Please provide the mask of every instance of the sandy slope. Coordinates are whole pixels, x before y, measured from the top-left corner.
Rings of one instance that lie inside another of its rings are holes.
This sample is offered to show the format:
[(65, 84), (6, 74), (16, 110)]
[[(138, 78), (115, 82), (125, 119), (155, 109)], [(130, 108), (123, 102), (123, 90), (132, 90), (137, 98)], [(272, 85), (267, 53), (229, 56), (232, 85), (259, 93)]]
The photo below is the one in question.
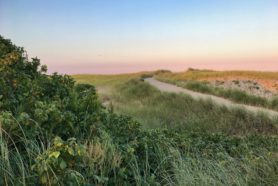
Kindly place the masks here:
[(230, 108), (233, 107), (241, 107), (246, 109), (247, 110), (255, 113), (260, 112), (264, 112), (271, 116), (272, 117), (278, 117), (278, 112), (268, 109), (260, 107), (251, 106), (242, 104), (238, 104), (226, 99), (219, 97), (211, 95), (196, 92), (183, 88), (170, 84), (159, 81), (153, 78), (146, 78), (145, 81), (149, 83), (153, 86), (157, 88), (162, 91), (168, 92), (179, 93), (183, 93), (187, 94), (191, 96), (195, 99), (210, 99), (216, 103), (220, 105), (224, 105)]

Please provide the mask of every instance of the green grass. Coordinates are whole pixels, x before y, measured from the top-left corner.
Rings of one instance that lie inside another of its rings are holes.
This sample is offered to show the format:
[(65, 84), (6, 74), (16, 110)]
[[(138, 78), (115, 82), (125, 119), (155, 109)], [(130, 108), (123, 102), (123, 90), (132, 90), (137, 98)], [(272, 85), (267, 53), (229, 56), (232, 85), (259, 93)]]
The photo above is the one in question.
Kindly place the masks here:
[[(275, 185), (277, 182), (277, 138), (271, 137), (264, 137), (259, 135), (247, 137), (228, 137), (224, 135), (214, 135), (207, 133), (190, 133), (192, 132), (173, 133), (169, 131), (151, 131), (141, 133), (142, 137), (138, 136), (134, 145), (127, 146), (125, 150), (121, 150), (115, 143), (115, 134), (102, 133), (102, 137), (98, 140), (85, 142), (86, 148), (84, 153), (81, 157), (80, 163), (75, 166), (71, 174), (67, 173), (62, 176), (55, 169), (47, 176), (45, 185), (52, 185), (57, 178), (59, 183), (63, 185), (73, 184), (85, 185), (84, 183), (88, 182), (100, 185), (109, 185), (110, 182), (116, 185), (131, 183), (138, 185), (237, 185)], [(22, 140), (27, 147), (21, 150), (7, 146), (9, 139), (4, 135), (0, 137), (1, 145), (0, 167), (1, 185), (36, 185), (38, 179), (45, 179), (34, 174), (32, 163), (34, 159), (38, 161), (37, 157), (44, 157), (46, 152), (52, 153), (58, 151), (51, 146), (45, 148), (34, 140)], [(127, 172), (119, 167), (126, 166), (130, 167)], [(28, 154), (22, 154), (23, 150), (27, 150)], [(125, 175), (129, 175), (129, 180), (125, 180)], [(47, 161), (53, 161), (53, 159), (47, 159)], [(56, 168), (51, 163), (52, 168)]]
[(214, 87), (210, 85), (206, 82), (205, 81), (189, 80), (185, 82), (185, 81), (166, 79), (162, 79), (162, 78), (158, 76), (158, 79), (165, 82), (174, 84), (178, 86), (198, 92), (209, 94), (225, 98), (237, 103), (245, 104), (249, 105), (258, 106), (271, 109), (276, 110), (278, 111), (277, 100), (277, 96), (272, 97), (274, 98), (269, 99), (262, 97), (249, 94), (244, 91), (239, 90), (235, 89), (226, 89), (222, 88)]
[[(148, 84), (139, 80), (132, 80), (123, 84), (119, 85), (114, 93), (114, 108), (117, 112), (129, 115), (137, 119), (146, 128), (165, 128), (169, 131), (174, 131), (182, 135), (185, 139), (190, 141), (189, 145), (183, 141), (177, 143), (185, 145), (187, 150), (185, 156), (177, 152), (177, 159), (173, 160), (174, 166), (175, 185), (267, 185), (271, 185), (277, 181), (276, 174), (277, 161), (274, 156), (269, 156), (265, 154), (256, 159), (249, 159), (247, 154), (253, 151), (259, 153), (261, 149), (266, 152), (277, 153), (277, 137), (265, 146), (273, 150), (265, 150), (262, 142), (256, 142), (258, 146), (253, 144), (253, 140), (259, 140), (262, 134), (277, 136), (277, 129), (278, 119), (272, 120), (263, 115), (254, 115), (240, 109), (227, 110), (227, 108), (218, 106), (209, 101), (197, 101), (186, 95), (179, 95), (167, 93), (162, 93)], [(235, 136), (240, 136), (245, 142), (240, 145), (236, 142), (228, 141), (226, 136)], [(235, 154), (240, 153), (240, 157), (235, 157), (233, 153), (230, 154), (222, 148), (236, 148)], [(240, 150), (238, 147), (247, 145), (249, 142), (253, 148), (252, 150), (248, 148)], [(197, 132), (196, 136), (185, 136), (189, 132)], [(245, 138), (251, 134), (256, 134), (260, 135), (253, 138)], [(212, 133), (224, 134), (225, 137), (221, 136), (213, 136)], [(263, 173), (263, 176), (258, 176)]]
[(99, 94), (100, 99), (104, 102), (105, 102), (109, 101), (111, 97), (111, 93), (112, 93), (115, 87), (119, 85), (129, 81), (129, 80), (144, 77), (148, 77), (153, 72), (142, 72), (138, 73), (125, 74), (109, 75), (102, 75), (86, 74), (74, 75), (70, 76), (78, 83), (81, 83), (90, 84), (96, 87)]
[(199, 92), (206, 93), (229, 99), (235, 102), (257, 106), (261, 106), (263, 107), (275, 109), (275, 107), (272, 107), (272, 101), (262, 97), (252, 95), (240, 90), (234, 89), (228, 89), (226, 90), (222, 88), (215, 88), (204, 82), (193, 81), (189, 81), (189, 82), (184, 84), (177, 82), (177, 85), (184, 87), (188, 89), (193, 90)]
[(194, 100), (189, 96), (182, 94), (163, 93), (143, 81), (137, 80), (131, 80), (116, 87), (112, 96), (114, 110), (119, 113), (129, 115), (135, 118), (147, 128), (151, 128), (164, 127), (179, 130), (202, 131), (219, 132), (230, 134), (244, 134), (259, 131), (263, 133), (276, 133), (277, 129), (278, 117), (274, 121), (263, 114), (256, 115), (239, 108), (231, 109), (215, 105), (212, 101)]
[(72, 75), (72, 76), (77, 82), (78, 83), (82, 83), (91, 84), (97, 87), (102, 86), (111, 86), (116, 85), (120, 83), (122, 83), (134, 78), (140, 77), (143, 73), (135, 73), (131, 74), (127, 74), (111, 75), (98, 75), (88, 74)]
[[(154, 169), (171, 166), (173, 168), (163, 170), (162, 172), (166, 170), (172, 172), (169, 174), (163, 174), (160, 184), (185, 185), (274, 185), (277, 181), (276, 177), (278, 164), (277, 159), (277, 132), (278, 118), (272, 120), (263, 114), (256, 115), (239, 108), (232, 109), (232, 110), (215, 105), (212, 101), (197, 101), (186, 95), (180, 94), (163, 93), (141, 80), (138, 76), (127, 81), (126, 80), (113, 85), (108, 95), (110, 103), (109, 108), (117, 113), (131, 116), (140, 122), (145, 131), (154, 131), (164, 129), (167, 138), (169, 137), (173, 140), (166, 145), (166, 149), (171, 150), (170, 154), (161, 149), (164, 145), (158, 140), (155, 148), (159, 158), (166, 163)], [(137, 162), (133, 162), (134, 172), (138, 176), (136, 184), (141, 185), (149, 184), (153, 174), (140, 176)], [(154, 166), (146, 160), (146, 169), (144, 169), (145, 174), (149, 174), (149, 169)], [(154, 133), (152, 132), (153, 140), (157, 140)], [(166, 138), (161, 141), (167, 141)], [(148, 181), (145, 177), (149, 177)], [(169, 161), (172, 162), (169, 166)]]
[(272, 80), (276, 81), (278, 78), (278, 73), (276, 72), (270, 72), (250, 71), (222, 71), (202, 70), (194, 70), (190, 69), (188, 70), (183, 72), (179, 72), (175, 73), (169, 72), (160, 73), (156, 74), (157, 77), (162, 79), (166, 79), (175, 81), (194, 80), (201, 80), (213, 78), (227, 78), (231, 77), (233, 78), (235, 77), (240, 78), (255, 79), (268, 80)]

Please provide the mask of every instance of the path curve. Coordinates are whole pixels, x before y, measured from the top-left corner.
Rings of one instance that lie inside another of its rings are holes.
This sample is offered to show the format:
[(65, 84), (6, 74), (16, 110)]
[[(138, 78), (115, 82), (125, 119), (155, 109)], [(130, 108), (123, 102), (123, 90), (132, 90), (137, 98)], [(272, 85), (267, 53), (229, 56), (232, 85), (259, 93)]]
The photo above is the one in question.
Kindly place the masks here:
[(278, 117), (278, 112), (277, 112), (273, 110), (260, 107), (253, 106), (235, 103), (229, 100), (219, 97), (212, 95), (210, 95), (193, 91), (183, 88), (167, 83), (159, 81), (153, 78), (147, 78), (144, 80), (161, 91), (167, 92), (178, 93), (183, 93), (187, 94), (191, 96), (195, 99), (201, 99), (205, 100), (209, 99), (218, 104), (219, 105), (223, 105), (229, 108), (234, 107), (238, 107), (245, 108), (245, 109), (254, 113), (263, 112), (267, 114), (271, 117)]

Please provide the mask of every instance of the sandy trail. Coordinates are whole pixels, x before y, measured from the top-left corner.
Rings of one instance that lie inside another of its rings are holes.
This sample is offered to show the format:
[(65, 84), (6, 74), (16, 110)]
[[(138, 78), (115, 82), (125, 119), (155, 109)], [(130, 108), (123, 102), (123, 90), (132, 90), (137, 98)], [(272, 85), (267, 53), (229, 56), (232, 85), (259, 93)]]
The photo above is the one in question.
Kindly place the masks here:
[(201, 93), (192, 91), (184, 88), (178, 87), (178, 86), (167, 83), (162, 82), (157, 80), (153, 78), (147, 78), (144, 80), (161, 91), (167, 92), (178, 93), (183, 93), (187, 94), (191, 96), (195, 99), (205, 99), (203, 100), (209, 99), (218, 104), (219, 105), (223, 105), (229, 108), (236, 107), (240, 107), (245, 109), (254, 113), (263, 112), (267, 114), (271, 117), (278, 117), (278, 112), (268, 109), (260, 107), (253, 106), (235, 103), (229, 100), (219, 97), (211, 95)]

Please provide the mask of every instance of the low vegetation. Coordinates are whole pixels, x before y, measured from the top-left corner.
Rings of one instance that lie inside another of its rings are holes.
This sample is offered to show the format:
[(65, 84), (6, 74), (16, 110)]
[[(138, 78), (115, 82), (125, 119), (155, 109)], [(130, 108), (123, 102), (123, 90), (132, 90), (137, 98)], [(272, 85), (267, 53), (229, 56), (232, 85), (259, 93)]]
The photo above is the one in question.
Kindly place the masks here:
[(178, 94), (161, 92), (144, 81), (133, 79), (116, 87), (116, 89), (112, 96), (113, 109), (118, 112), (134, 117), (147, 128), (165, 128), (179, 131), (184, 130), (188, 131), (217, 133), (220, 132), (229, 135), (243, 135), (253, 133), (277, 134), (277, 130), (278, 118), (272, 119), (262, 113), (257, 115), (248, 112), (240, 108), (235, 108), (229, 109), (224, 106), (219, 106), (211, 101), (209, 100), (196, 100), (184, 94)]
[[(205, 101), (195, 101), (183, 95), (165, 94), (161, 93), (141, 80), (131, 80), (117, 85), (115, 90), (122, 91), (122, 96), (115, 93), (115, 99), (126, 103), (127, 107), (137, 101), (136, 107), (150, 107), (147, 113), (152, 114), (157, 113), (151, 117), (159, 117), (156, 107), (165, 110), (160, 115), (169, 113), (167, 118), (159, 128), (148, 129), (130, 117), (114, 113), (112, 107), (105, 109), (99, 100), (94, 86), (87, 84), (76, 84), (72, 78), (66, 75), (46, 75), (47, 66), (41, 66), (39, 59), (35, 58), (30, 60), (25, 57), (23, 48), (13, 45), (10, 41), (0, 37), (0, 185), (277, 185), (277, 152), (278, 148), (277, 131), (277, 121), (262, 115), (254, 115), (238, 110), (229, 111), (223, 107), (217, 107), (213, 103)], [(190, 121), (183, 126), (175, 118), (180, 116), (183, 108), (184, 119)], [(215, 117), (207, 126), (206, 122)], [(189, 105), (195, 110), (190, 112)], [(150, 118), (150, 114), (143, 117)], [(182, 106), (176, 107), (176, 103)]]
[(131, 74), (127, 74), (111, 75), (102, 75), (86, 74), (74, 75), (70, 76), (73, 78), (78, 82), (76, 83), (87, 84), (91, 84), (98, 87), (103, 87), (107, 86), (116, 85), (127, 81), (136, 78), (141, 77), (141, 75), (143, 75), (147, 76), (149, 74), (145, 73), (135, 73)]
[[(252, 95), (241, 90), (235, 89), (226, 89), (218, 87), (215, 87), (204, 81), (197, 80), (204, 77), (213, 77), (224, 76), (222, 72), (208, 71), (191, 71), (186, 72), (184, 77), (180, 77), (178, 73), (175, 75), (170, 75), (171, 73), (165, 73), (156, 75), (156, 78), (162, 81), (174, 84), (178, 86), (186, 88), (194, 91), (213, 95), (225, 98), (237, 103), (247, 104), (250, 105), (263, 107), (271, 109), (278, 111), (278, 96), (274, 96), (273, 98), (269, 99), (263, 97)], [(275, 78), (277, 73), (265, 72), (241, 72), (234, 71), (236, 72), (227, 72), (228, 75), (232, 74), (250, 77), (260, 77), (264, 75), (268, 78)]]
[[(197, 184), (201, 185), (214, 184), (228, 184), (243, 185), (250, 184), (243, 175), (242, 168), (244, 167), (251, 171), (253, 168), (254, 164), (248, 160), (247, 156), (243, 155), (242, 157), (246, 162), (231, 158), (231, 159), (222, 165), (221, 158), (217, 157), (211, 159), (207, 159), (201, 149), (211, 143), (206, 137), (215, 139), (220, 138), (213, 145), (221, 148), (232, 145), (230, 141), (225, 145), (221, 143), (227, 140), (240, 140), (243, 146), (248, 143), (254, 144), (251, 139), (272, 138), (271, 146), (274, 147), (270, 155), (277, 151), (276, 147), (277, 139), (277, 129), (278, 119), (272, 120), (264, 115), (254, 115), (240, 109), (227, 110), (227, 108), (218, 106), (209, 101), (197, 101), (186, 95), (179, 95), (161, 92), (138, 78), (127, 81), (117, 85), (112, 94), (109, 95), (112, 103), (111, 106), (116, 112), (129, 115), (138, 120), (143, 126), (148, 131), (159, 128), (165, 132), (170, 133), (176, 144), (188, 143), (182, 140), (188, 140), (192, 142), (189, 146), (185, 145), (186, 148), (194, 148), (190, 153), (186, 149), (186, 153), (179, 154), (177, 159), (175, 159), (175, 174), (176, 184), (183, 185), (193, 185)], [(274, 156), (270, 161), (273, 167), (278, 166)], [(202, 148), (201, 146), (195, 147), (199, 143), (204, 143)], [(229, 176), (240, 181), (230, 180)], [(216, 155), (216, 150), (210, 156)], [(222, 150), (218, 149), (221, 155)], [(222, 156), (228, 158), (229, 156), (224, 155)], [(177, 142), (180, 138), (184, 139)], [(182, 157), (183, 155), (187, 156), (187, 158)], [(195, 141), (196, 138), (201, 141)], [(182, 149), (178, 148), (180, 153)], [(269, 144), (264, 147), (269, 147)], [(217, 177), (222, 179), (215, 179)]]
[(221, 78), (238, 77), (252, 79), (274, 80), (278, 80), (278, 73), (276, 72), (270, 72), (250, 71), (221, 71), (205, 70), (201, 70), (189, 68), (188, 70), (184, 72), (172, 73), (170, 72), (166, 73), (162, 73), (156, 74), (160, 76), (159, 77), (167, 79), (176, 80), (174, 81), (181, 80), (197, 80), (213, 78)]

